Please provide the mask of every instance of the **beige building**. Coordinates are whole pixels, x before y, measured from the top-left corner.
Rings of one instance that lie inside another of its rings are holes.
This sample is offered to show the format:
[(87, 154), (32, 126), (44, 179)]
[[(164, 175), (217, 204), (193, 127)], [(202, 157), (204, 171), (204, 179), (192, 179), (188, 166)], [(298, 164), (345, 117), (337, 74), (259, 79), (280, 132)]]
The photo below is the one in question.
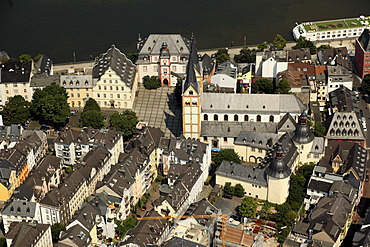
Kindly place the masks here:
[(60, 78), (60, 85), (65, 88), (67, 93), (68, 93), (69, 98), (67, 100), (71, 108), (72, 107), (83, 107), (85, 106), (85, 102), (93, 95), (92, 91), (93, 87), (93, 82), (92, 75), (85, 74), (81, 75), (77, 74), (71, 74), (67, 75), (62, 75)]
[(138, 79), (136, 66), (118, 49), (113, 45), (107, 52), (102, 54), (98, 57), (93, 69), (93, 79), (95, 83), (93, 90), (93, 97), (101, 107), (112, 108), (132, 109), (135, 95), (137, 89)]

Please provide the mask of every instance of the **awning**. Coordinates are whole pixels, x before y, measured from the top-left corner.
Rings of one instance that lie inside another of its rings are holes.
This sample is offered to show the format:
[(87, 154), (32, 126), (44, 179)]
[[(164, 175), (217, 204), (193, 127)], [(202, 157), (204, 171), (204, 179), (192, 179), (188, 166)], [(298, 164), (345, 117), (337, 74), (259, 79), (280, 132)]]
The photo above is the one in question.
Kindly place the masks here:
[(115, 209), (115, 206), (111, 204), (107, 206), (111, 209)]

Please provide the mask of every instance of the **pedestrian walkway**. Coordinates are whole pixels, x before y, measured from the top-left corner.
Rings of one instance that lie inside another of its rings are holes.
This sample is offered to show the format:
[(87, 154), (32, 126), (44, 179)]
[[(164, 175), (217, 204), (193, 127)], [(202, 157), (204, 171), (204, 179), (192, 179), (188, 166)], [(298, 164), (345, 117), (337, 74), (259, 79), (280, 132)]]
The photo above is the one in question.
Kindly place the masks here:
[(156, 127), (160, 128), (164, 132), (166, 136), (180, 136), (181, 132), (181, 108), (177, 105), (176, 98), (174, 94), (174, 88), (170, 87), (161, 87), (155, 90), (147, 90), (141, 85), (140, 85), (137, 97), (136, 97), (133, 108), (136, 113), (138, 117), (139, 121), (147, 122), (149, 126)]

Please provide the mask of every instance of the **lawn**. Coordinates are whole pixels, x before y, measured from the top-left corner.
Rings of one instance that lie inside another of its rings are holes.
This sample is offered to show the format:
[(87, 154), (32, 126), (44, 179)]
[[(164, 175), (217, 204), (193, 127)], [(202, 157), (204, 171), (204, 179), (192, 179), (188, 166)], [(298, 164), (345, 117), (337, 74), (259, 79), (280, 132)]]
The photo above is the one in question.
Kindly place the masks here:
[(327, 21), (312, 23), (312, 25), (307, 25), (309, 24), (304, 25), (304, 27), (308, 32), (311, 31), (318, 31), (329, 30), (340, 29), (349, 28), (353, 27), (353, 28), (362, 26), (360, 22), (356, 19), (347, 19), (347, 20)]

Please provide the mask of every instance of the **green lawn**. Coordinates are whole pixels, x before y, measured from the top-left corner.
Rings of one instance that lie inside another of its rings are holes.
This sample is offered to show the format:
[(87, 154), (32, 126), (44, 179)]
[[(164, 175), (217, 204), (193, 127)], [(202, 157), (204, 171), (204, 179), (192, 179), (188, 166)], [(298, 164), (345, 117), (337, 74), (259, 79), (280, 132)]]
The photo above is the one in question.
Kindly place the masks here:
[(353, 27), (353, 28), (362, 26), (360, 22), (356, 19), (349, 19), (347, 20), (327, 21), (313, 23), (312, 25), (304, 25), (304, 27), (308, 32), (311, 31), (319, 31), (328, 30), (343, 29), (349, 27)]

